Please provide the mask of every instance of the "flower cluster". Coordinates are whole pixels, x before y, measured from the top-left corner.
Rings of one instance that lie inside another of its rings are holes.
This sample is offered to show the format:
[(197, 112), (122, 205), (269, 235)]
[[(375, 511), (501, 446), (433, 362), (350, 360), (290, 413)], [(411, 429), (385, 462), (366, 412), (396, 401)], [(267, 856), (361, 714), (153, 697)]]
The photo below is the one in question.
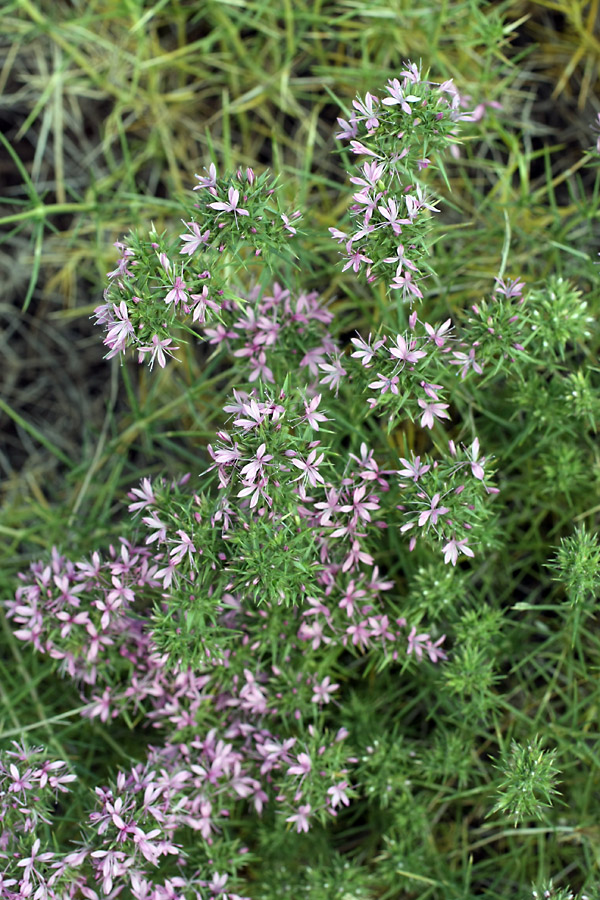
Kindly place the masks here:
[[(415, 421), (419, 420), (421, 428), (432, 429), (436, 420), (450, 418), (443, 384), (438, 383), (446, 374), (446, 365), (453, 362), (449, 357), (452, 344), (455, 340), (450, 318), (435, 328), (427, 322), (421, 323), (414, 311), (409, 318), (409, 331), (389, 340), (387, 335), (373, 340), (370, 334), (367, 340), (359, 336), (350, 340), (354, 348), (350, 358), (361, 363), (351, 363), (351, 373), (355, 381), (372, 394), (367, 400), (369, 409), (388, 413), (390, 425), (403, 416)], [(376, 371), (375, 380), (369, 370)]]
[(426, 539), (430, 544), (443, 543), (444, 562), (455, 565), (460, 554), (473, 558), (474, 553), (469, 543), (472, 539), (470, 533), (477, 530), (489, 516), (490, 512), (484, 502), (485, 495), (498, 493), (498, 489), (484, 483), (489, 474), (483, 470), (487, 460), (480, 455), (479, 441), (476, 437), (470, 448), (456, 447), (453, 441), (449, 442), (450, 457), (439, 461), (426, 456), (422, 461), (419, 456), (400, 460), (403, 466), (399, 471), (402, 496), (401, 510), (405, 520), (400, 529), (402, 533), (411, 532), (410, 549), (414, 548), (419, 537)]
[(352, 154), (367, 158), (349, 180), (357, 188), (350, 211), (353, 224), (351, 231), (330, 227), (331, 236), (345, 248), (343, 271), (350, 268), (357, 274), (364, 270), (367, 282), (382, 282), (410, 305), (423, 296), (419, 283), (422, 273), (419, 267), (426, 268), (427, 238), (431, 223), (429, 214), (437, 212), (435, 201), (428, 195), (417, 174), (430, 167), (432, 157), (442, 166), (441, 155), (456, 139), (457, 126), (462, 121), (473, 121), (477, 116), (462, 111), (465, 104), (451, 80), (440, 84), (425, 79), (416, 64), (409, 63), (397, 78), (390, 79), (384, 89), (387, 96), (380, 98), (369, 93), (353, 100), (353, 111), (348, 120), (337, 119), (342, 129), (335, 137), (349, 142)]
[(322, 298), (314, 291), (295, 295), (276, 281), (265, 291), (256, 286), (245, 299), (243, 309), (234, 301), (223, 301), (220, 323), (202, 328), (209, 344), (219, 347), (225, 346), (235, 359), (243, 363), (248, 369), (247, 380), (250, 384), (258, 380), (270, 384), (281, 383), (290, 372), (290, 363), (296, 363), (301, 377), (309, 375), (316, 379), (330, 356), (336, 353), (336, 344), (328, 329), (333, 319), (333, 313), (323, 305)]
[(238, 269), (245, 264), (245, 254), (253, 258), (268, 250), (280, 255), (290, 254), (289, 241), (298, 231), (292, 224), (300, 217), (299, 211), (287, 216), (274, 205), (275, 185), (267, 172), (258, 177), (249, 167), (244, 174), (240, 169), (231, 177), (218, 180), (214, 163), (207, 177), (197, 176), (199, 183), (194, 189), (203, 191), (200, 201), (186, 210), (182, 221), (186, 230), (175, 239), (164, 232), (159, 235), (153, 227), (148, 236), (131, 233), (128, 239), (115, 244), (121, 255), (116, 268), (108, 273), (109, 284), (104, 294), (104, 303), (95, 309), (96, 323), (105, 328), (104, 344), (108, 349), (107, 358), (125, 354), (128, 347), (136, 348), (139, 363), (148, 359), (151, 369), (156, 361), (162, 367), (178, 348), (173, 343), (177, 325), (196, 335), (195, 326), (204, 326), (210, 319), (219, 321), (224, 299), (237, 297), (229, 290), (228, 264), (235, 263)]

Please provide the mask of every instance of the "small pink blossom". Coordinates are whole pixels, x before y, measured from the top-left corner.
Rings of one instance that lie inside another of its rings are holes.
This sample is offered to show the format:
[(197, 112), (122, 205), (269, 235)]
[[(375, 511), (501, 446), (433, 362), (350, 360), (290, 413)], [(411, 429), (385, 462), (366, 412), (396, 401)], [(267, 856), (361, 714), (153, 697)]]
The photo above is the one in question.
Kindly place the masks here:
[(430, 508), (421, 512), (417, 523), (419, 527), (422, 527), (429, 523), (434, 526), (436, 525), (439, 517), (446, 514), (449, 510), (449, 508), (443, 507), (437, 507), (440, 499), (440, 494), (436, 493), (431, 499), (430, 504)]
[(313, 695), (310, 702), (317, 703), (329, 703), (331, 699), (331, 694), (339, 688), (339, 683), (331, 684), (329, 676), (326, 676), (321, 683), (315, 683), (313, 687)]
[(296, 829), (299, 834), (301, 831), (308, 832), (309, 828), (309, 815), (311, 811), (311, 805), (308, 803), (300, 806), (297, 813), (286, 818), (286, 821), (292, 823), (296, 823)]
[(334, 809), (341, 804), (348, 806), (350, 801), (346, 793), (346, 791), (349, 786), (347, 781), (343, 781), (338, 784), (332, 786), (328, 788), (327, 793), (331, 798), (330, 803), (332, 808)]
[(238, 190), (230, 186), (228, 193), (228, 202), (218, 201), (208, 204), (208, 206), (217, 210), (227, 212), (233, 212), (237, 225), (237, 215), (249, 216), (249, 211), (238, 206), (240, 194)]
[(467, 546), (468, 537), (461, 540), (453, 538), (443, 547), (444, 561), (447, 564), (451, 562), (453, 566), (455, 566), (458, 558), (459, 552), (472, 558), (474, 554), (473, 550)]
[(156, 333), (152, 338), (152, 344), (149, 346), (142, 346), (138, 348), (138, 362), (143, 362), (145, 353), (151, 353), (150, 364), (150, 369), (152, 369), (155, 361), (157, 360), (160, 367), (164, 368), (166, 364), (166, 355), (172, 356), (173, 352), (179, 349), (179, 347), (171, 346), (172, 342), (172, 338), (166, 338), (161, 341)]
[(433, 428), (435, 418), (439, 418), (450, 419), (450, 417), (445, 411), (449, 406), (449, 404), (434, 402), (429, 403), (419, 397), (418, 404), (424, 411), (420, 421), (421, 427)]

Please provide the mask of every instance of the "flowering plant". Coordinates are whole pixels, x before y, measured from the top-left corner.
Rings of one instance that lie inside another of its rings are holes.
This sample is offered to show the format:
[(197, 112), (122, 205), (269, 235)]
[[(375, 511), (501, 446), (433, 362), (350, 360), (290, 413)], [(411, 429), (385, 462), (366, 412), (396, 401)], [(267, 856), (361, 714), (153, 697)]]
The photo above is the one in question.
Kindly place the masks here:
[[(103, 331), (107, 359), (125, 360), (130, 349), (150, 369), (175, 367), (184, 342), (208, 348), (231, 392), (192, 473), (146, 477), (130, 488), (119, 540), (78, 560), (55, 548), (50, 559), (33, 562), (7, 607), (15, 638), (36, 650), (78, 687), (81, 717), (108, 728), (124, 722), (153, 740), (90, 795), (85, 818), (70, 849), (46, 849), (56, 800), (77, 777), (39, 748), (9, 748), (0, 761), (0, 799), (9, 831), (3, 841), (3, 898), (133, 897), (137, 900), (230, 900), (275, 896), (278, 881), (310, 895), (318, 878), (299, 861), (314, 856), (329, 880), (317, 897), (387, 897), (397, 872), (428, 881), (436, 822), (428, 815), (437, 781), (466, 788), (474, 777), (463, 762), (478, 756), (479, 724), (513, 713), (498, 689), (505, 667), (502, 604), (476, 609), (474, 587), (489, 592), (489, 559), (509, 554), (500, 522), (506, 454), (485, 423), (482, 393), (496, 376), (509, 377), (519, 416), (533, 383), (558, 405), (575, 382), (561, 367), (572, 346), (590, 337), (591, 322), (578, 290), (560, 278), (527, 292), (524, 281), (497, 276), (487, 299), (437, 319), (426, 295), (434, 277), (434, 238), (441, 201), (429, 184), (436, 169), (449, 184), (444, 153), (457, 154), (461, 124), (478, 123), (484, 109), (470, 111), (452, 82), (436, 83), (409, 62), (378, 94), (356, 98), (337, 136), (361, 162), (350, 167), (351, 200), (346, 221), (329, 229), (349, 291), (382, 289), (386, 304), (364, 332), (340, 328), (335, 304), (304, 282), (302, 260), (311, 248), (310, 218), (279, 202), (276, 182), (247, 168), (222, 177), (212, 161), (182, 211), (183, 233), (133, 233), (116, 244), (120, 256), (94, 318)], [(489, 813), (505, 812), (518, 823), (542, 820), (557, 793), (555, 754), (535, 741), (503, 758)], [(565, 428), (594, 429), (598, 405), (587, 373), (580, 374)], [(555, 562), (576, 609), (595, 583), (570, 565), (577, 549), (565, 544)], [(364, 865), (347, 849), (371, 832), (376, 835), (375, 864)], [(412, 709), (442, 709), (433, 737)]]

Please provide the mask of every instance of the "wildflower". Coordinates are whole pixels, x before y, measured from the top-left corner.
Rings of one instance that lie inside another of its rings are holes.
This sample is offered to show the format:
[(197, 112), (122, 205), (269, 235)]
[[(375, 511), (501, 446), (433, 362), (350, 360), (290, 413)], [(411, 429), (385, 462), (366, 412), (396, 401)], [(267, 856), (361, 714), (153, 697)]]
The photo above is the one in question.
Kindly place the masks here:
[(324, 453), (317, 458), (317, 450), (313, 449), (309, 454), (306, 461), (301, 459), (293, 458), (290, 460), (291, 464), (301, 470), (301, 475), (294, 479), (296, 481), (302, 478), (308, 480), (312, 487), (316, 487), (317, 482), (324, 483), (324, 477), (318, 472), (318, 467), (324, 459)]
[(180, 239), (185, 243), (179, 254), (186, 254), (191, 256), (202, 244), (207, 244), (210, 233), (209, 229), (202, 233), (198, 224), (192, 221), (184, 224), (192, 233), (187, 233), (179, 235)]
[(457, 561), (459, 552), (464, 554), (470, 557), (474, 557), (474, 552), (467, 545), (468, 537), (458, 541), (456, 538), (452, 538), (443, 548), (444, 557), (444, 561), (447, 565), (450, 561), (454, 567)]
[(429, 403), (421, 398), (418, 398), (418, 404), (424, 411), (420, 421), (421, 427), (433, 428), (435, 418), (442, 418), (449, 419), (450, 417), (445, 411), (449, 406), (449, 404), (434, 402)]
[(315, 508), (322, 511), (319, 516), (319, 525), (331, 525), (331, 518), (336, 512), (340, 511), (339, 498), (339, 493), (333, 488), (325, 491), (326, 500), (314, 504)]
[(346, 262), (341, 271), (345, 271), (349, 268), (352, 267), (355, 273), (357, 274), (363, 262), (371, 263), (374, 261), (365, 255), (358, 249), (352, 252), (352, 239), (346, 244), (346, 251), (348, 255)]
[(358, 120), (352, 117), (349, 122), (341, 118), (337, 118), (338, 123), (343, 130), (334, 136), (338, 139), (347, 139), (356, 137), (358, 133), (358, 127), (357, 129)]
[(419, 527), (425, 526), (428, 522), (434, 526), (436, 525), (439, 517), (447, 513), (450, 509), (442, 506), (438, 508), (438, 504), (440, 499), (440, 494), (436, 493), (432, 498), (430, 502), (430, 508), (421, 512), (417, 523)]
[(412, 478), (415, 482), (431, 468), (430, 465), (421, 464), (420, 460), (420, 456), (416, 456), (412, 462), (404, 458), (400, 458), (399, 461), (403, 464), (405, 468), (398, 470), (398, 474), (401, 475)]
[(125, 301), (121, 301), (118, 307), (113, 303), (114, 318), (104, 339), (104, 344), (108, 346), (111, 352), (106, 357), (111, 358), (118, 353), (125, 350), (126, 342), (129, 337), (134, 337), (135, 333), (134, 328), (129, 318), (129, 312)]
[(446, 635), (442, 635), (438, 640), (434, 642), (428, 641), (425, 645), (426, 651), (431, 661), (435, 663), (440, 659), (445, 659), (447, 654), (441, 649), (441, 645), (445, 640)]
[(346, 628), (346, 633), (351, 637), (353, 645), (357, 646), (368, 647), (370, 635), (367, 629), (368, 623), (367, 619), (360, 622), (353, 624)]
[(17, 866), (24, 868), (23, 879), (25, 883), (29, 882), (32, 872), (39, 876), (40, 874), (36, 868), (36, 864), (47, 862), (55, 856), (54, 852), (39, 853), (41, 842), (38, 837), (34, 842), (31, 849), (29, 857), (21, 859), (17, 862)]
[(345, 791), (349, 786), (347, 781), (343, 781), (338, 784), (332, 786), (328, 788), (327, 793), (331, 798), (330, 802), (333, 809), (334, 809), (341, 804), (348, 806), (350, 801)]
[(364, 207), (363, 211), (363, 227), (353, 234), (349, 241), (349, 245), (369, 236), (375, 230), (375, 226), (369, 224), (373, 214), (377, 208), (377, 205), (381, 197), (381, 193), (371, 194), (368, 190), (364, 190), (354, 194), (352, 198), (358, 206), (353, 207), (352, 211), (356, 214), (360, 212), (359, 206)]
[(404, 255), (404, 244), (399, 244), (396, 251), (396, 256), (383, 258), (383, 262), (390, 263), (395, 263), (397, 266), (397, 274), (400, 273), (403, 266), (415, 272), (418, 272), (417, 266)]
[(398, 395), (399, 391), (399, 377), (396, 375), (389, 377), (378, 373), (377, 380), (368, 384), (369, 389), (380, 390), (382, 395), (386, 393), (388, 390), (393, 394)]
[(288, 774), (306, 776), (311, 771), (312, 765), (310, 757), (305, 753), (300, 753), (297, 757), (297, 764), (291, 766), (287, 769)]
[(249, 483), (253, 483), (258, 473), (262, 473), (263, 467), (273, 460), (273, 456), (266, 453), (266, 444), (264, 443), (259, 446), (256, 452), (255, 457), (240, 470), (240, 476), (246, 479)]
[(369, 510), (379, 510), (379, 503), (375, 494), (371, 494), (365, 500), (366, 486), (364, 484), (359, 487), (354, 489), (352, 499), (352, 503), (341, 507), (341, 512), (352, 512), (355, 518), (359, 518), (367, 522), (371, 522), (371, 516)]
[(308, 803), (300, 806), (297, 813), (286, 818), (286, 821), (292, 823), (296, 823), (296, 829), (299, 834), (301, 831), (308, 832), (309, 828), (309, 815), (311, 811), (311, 805)]
[(350, 182), (356, 185), (362, 186), (368, 190), (376, 187), (378, 181), (379, 181), (385, 170), (385, 164), (369, 163), (365, 163), (362, 169), (364, 177), (362, 178), (355, 176), (350, 177)]
[(282, 213), (281, 218), (283, 222), (285, 230), (287, 231), (292, 235), (297, 234), (297, 229), (293, 227), (290, 223), (289, 217), (283, 214)]
[(371, 333), (366, 342), (360, 335), (356, 338), (351, 338), (351, 342), (357, 349), (350, 355), (354, 358), (360, 359), (364, 368), (370, 367), (371, 361), (379, 348), (384, 345), (384, 340), (376, 341), (373, 346), (370, 345), (371, 339)]
[(207, 178), (196, 174), (195, 175), (199, 182), (200, 183), (193, 188), (194, 191), (202, 188), (215, 189), (217, 182), (217, 173), (215, 163), (211, 163), (208, 170), (209, 174)]
[(303, 417), (314, 430), (319, 430), (319, 422), (326, 422), (330, 420), (322, 413), (316, 411), (320, 403), (322, 395), (320, 394), (312, 398), (312, 399), (308, 404), (304, 402), (305, 414)]
[(348, 617), (352, 617), (355, 610), (355, 601), (359, 601), (367, 596), (367, 592), (363, 589), (358, 588), (353, 578), (349, 583), (345, 590), (344, 595), (338, 604), (339, 608), (344, 609)]
[(454, 360), (450, 360), (450, 365), (457, 365), (461, 367), (460, 370), (461, 378), (464, 379), (471, 368), (478, 374), (482, 374), (483, 370), (481, 365), (475, 360), (475, 348), (471, 347), (468, 354), (460, 351), (453, 351)]
[(430, 636), (426, 633), (417, 634), (416, 627), (413, 626), (408, 636), (408, 640), (407, 655), (414, 654), (418, 659), (422, 659), (424, 646), (430, 641)]
[(449, 333), (452, 329), (451, 319), (447, 319), (445, 322), (435, 328), (432, 327), (429, 323), (425, 322), (424, 327), (428, 335), (429, 340), (433, 342), (438, 348), (442, 348), (445, 344), (449, 336)]
[(483, 480), (484, 474), (483, 464), (485, 463), (485, 457), (479, 457), (479, 439), (475, 438), (471, 447), (471, 459), (470, 463), (473, 476), (479, 480)]
[(388, 349), (390, 356), (404, 363), (413, 363), (418, 362), (418, 360), (427, 356), (425, 351), (415, 349), (416, 345), (415, 339), (408, 344), (403, 336), (398, 333), (394, 346)]
[(339, 358), (335, 358), (332, 363), (319, 363), (318, 368), (325, 373), (325, 377), (320, 380), (319, 384), (329, 384), (331, 390), (335, 390), (337, 395), (342, 377), (346, 375), (346, 371), (341, 364), (341, 360)]
[(136, 502), (129, 504), (128, 508), (129, 512), (133, 512), (155, 504), (156, 500), (150, 480), (143, 477), (140, 488), (134, 488), (128, 493), (128, 497)]
[(418, 299), (423, 299), (423, 294), (413, 280), (412, 272), (408, 271), (403, 275), (401, 272), (400, 266), (390, 285), (391, 290), (396, 290), (401, 289), (403, 292), (403, 300), (406, 300), (411, 294)]
[(139, 356), (138, 360), (140, 363), (143, 361), (145, 353), (151, 353), (150, 364), (150, 369), (152, 369), (155, 361), (158, 360), (159, 366), (164, 369), (166, 362), (166, 358), (165, 354), (172, 356), (173, 352), (179, 349), (179, 347), (171, 347), (172, 339), (167, 337), (161, 341), (156, 333), (152, 338), (152, 342), (151, 346), (142, 346), (138, 348), (138, 352)]
[(352, 101), (352, 104), (357, 111), (363, 114), (361, 117), (357, 117), (356, 121), (361, 121), (366, 118), (365, 126), (370, 133), (379, 126), (379, 121), (376, 114), (376, 108), (379, 102), (377, 97), (367, 92), (363, 101), (358, 98)]
[(168, 304), (172, 302), (177, 306), (178, 302), (187, 303), (188, 301), (187, 287), (181, 276), (176, 276), (173, 283), (172, 288), (168, 293), (164, 299), (164, 302)]
[(208, 204), (208, 206), (217, 210), (227, 212), (233, 212), (237, 226), (237, 215), (249, 216), (248, 210), (238, 207), (239, 197), (239, 191), (230, 186), (228, 193), (228, 202), (218, 201)]
[(403, 92), (403, 88), (398, 79), (394, 78), (389, 80), (385, 88), (391, 96), (382, 99), (382, 103), (387, 106), (391, 106), (400, 105), (402, 111), (411, 116), (413, 112), (409, 104), (421, 100), (418, 96), (410, 94), (406, 95)]
[(399, 235), (401, 234), (402, 230), (400, 226), (403, 224), (410, 224), (410, 219), (400, 219), (396, 201), (392, 198), (388, 198), (387, 205), (384, 203), (377, 208), (379, 212), (392, 228), (394, 234)]
[(495, 277), (496, 284), (495, 293), (503, 294), (507, 299), (512, 298), (521, 297), (523, 288), (525, 287), (525, 283), (517, 279), (509, 279), (505, 282), (502, 278)]
[(351, 140), (350, 145), (352, 152), (357, 155), (361, 155), (363, 154), (371, 156), (377, 159), (383, 158), (374, 151), (370, 149), (360, 142), (359, 141)]
[(329, 676), (326, 676), (320, 684), (316, 683), (313, 687), (313, 695), (310, 702), (317, 703), (329, 703), (331, 699), (331, 694), (340, 687), (338, 683), (332, 684), (331, 685)]
[(180, 537), (180, 541), (176, 542), (174, 547), (170, 552), (171, 561), (173, 565), (178, 565), (183, 559), (187, 553), (190, 563), (192, 559), (192, 554), (197, 553), (197, 550), (192, 540), (184, 530), (178, 530), (177, 533)]

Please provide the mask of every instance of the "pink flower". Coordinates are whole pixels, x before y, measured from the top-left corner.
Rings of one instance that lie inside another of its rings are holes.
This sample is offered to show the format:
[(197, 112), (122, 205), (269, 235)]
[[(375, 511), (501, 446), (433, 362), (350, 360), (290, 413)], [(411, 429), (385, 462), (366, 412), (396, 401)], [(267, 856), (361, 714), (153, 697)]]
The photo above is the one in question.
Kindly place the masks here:
[(329, 703), (333, 692), (339, 688), (339, 684), (330, 684), (330, 679), (327, 675), (320, 684), (316, 683), (313, 687), (313, 695), (310, 702), (317, 703)]
[[(258, 474), (262, 472), (264, 466), (274, 459), (272, 455), (266, 453), (266, 444), (262, 443), (256, 451), (255, 457), (240, 470), (240, 476), (252, 484)], [(227, 451), (231, 454), (233, 451)]]
[(192, 554), (198, 552), (192, 540), (184, 530), (178, 530), (177, 533), (179, 535), (180, 539), (170, 552), (171, 562), (172, 565), (178, 565), (187, 554), (190, 563), (192, 559)]
[(444, 556), (444, 561), (447, 565), (450, 561), (454, 567), (457, 561), (459, 552), (470, 557), (474, 557), (474, 552), (467, 545), (468, 537), (458, 541), (454, 536), (443, 548)]
[(425, 351), (415, 349), (417, 341), (413, 340), (408, 344), (403, 336), (398, 333), (394, 346), (388, 349), (390, 356), (404, 363), (413, 363), (418, 362), (418, 360), (427, 356)]
[(363, 102), (358, 98), (352, 101), (352, 104), (357, 111), (364, 115), (357, 117), (357, 121), (361, 121), (366, 118), (365, 126), (369, 132), (378, 128), (379, 122), (376, 115), (376, 111), (379, 101), (377, 97), (367, 92)]
[(348, 806), (350, 801), (345, 791), (349, 786), (347, 781), (343, 781), (328, 788), (327, 793), (331, 798), (330, 803), (332, 808), (334, 809), (341, 804)]
[(209, 229), (202, 233), (198, 224), (192, 221), (184, 224), (192, 233), (187, 233), (179, 235), (180, 239), (185, 243), (179, 254), (186, 254), (191, 256), (202, 244), (207, 244), (210, 233)]
[(486, 458), (479, 456), (479, 439), (475, 438), (471, 447), (471, 461), (470, 463), (473, 476), (477, 479), (483, 480), (484, 476), (484, 470), (483, 466)]
[(398, 270), (389, 287), (393, 290), (401, 289), (403, 292), (403, 299), (406, 300), (411, 294), (418, 299), (422, 299), (423, 296), (420, 290), (413, 280), (412, 272), (408, 271), (403, 275)]
[(345, 271), (349, 268), (352, 267), (355, 273), (357, 274), (363, 262), (372, 263), (372, 259), (361, 253), (359, 249), (352, 251), (352, 240), (346, 244), (346, 251), (348, 254), (347, 260), (341, 271)]
[(24, 867), (23, 880), (25, 883), (29, 882), (32, 871), (37, 874), (35, 866), (38, 863), (47, 861), (51, 859), (55, 856), (54, 852), (39, 853), (41, 841), (38, 837), (33, 843), (29, 857), (22, 859), (17, 862), (17, 867)]
[(383, 262), (394, 263), (397, 265), (397, 275), (401, 272), (403, 266), (413, 271), (417, 272), (418, 270), (416, 265), (404, 255), (404, 244), (399, 244), (396, 251), (396, 256), (384, 258)]
[(149, 352), (151, 353), (150, 364), (150, 370), (153, 367), (155, 360), (158, 360), (159, 366), (164, 369), (166, 362), (166, 358), (165, 354), (172, 356), (173, 351), (179, 350), (179, 347), (171, 347), (172, 342), (172, 338), (166, 338), (161, 341), (156, 333), (152, 338), (152, 345), (139, 347), (138, 350), (139, 355), (138, 359), (139, 363), (143, 362), (144, 354)]
[(413, 626), (408, 637), (408, 642), (407, 655), (414, 653), (418, 659), (422, 659), (424, 645), (430, 642), (430, 637), (428, 633), (417, 634), (416, 627)]
[(302, 478), (306, 479), (315, 488), (318, 482), (324, 484), (324, 477), (318, 472), (318, 467), (322, 462), (324, 458), (324, 453), (317, 458), (317, 450), (313, 449), (309, 454), (306, 461), (296, 458), (290, 459), (291, 464), (301, 470), (301, 475), (294, 479), (296, 481)]
[(342, 118), (337, 118), (338, 123), (343, 130), (334, 136), (338, 139), (347, 139), (356, 137), (358, 132), (357, 123), (357, 119), (353, 118), (348, 122)]
[(168, 304), (172, 302), (176, 305), (180, 302), (187, 303), (188, 301), (187, 287), (181, 276), (176, 276), (174, 280), (172, 288), (164, 299), (164, 302)]
[(434, 643), (430, 641), (426, 643), (426, 650), (431, 661), (435, 664), (439, 659), (443, 659), (447, 658), (445, 652), (441, 649), (441, 645), (445, 640), (446, 635), (443, 635)]
[(441, 418), (450, 419), (450, 417), (445, 411), (449, 406), (449, 404), (434, 402), (429, 403), (419, 397), (418, 404), (424, 411), (420, 421), (421, 427), (433, 428), (435, 418)]
[(415, 482), (431, 468), (430, 465), (422, 465), (420, 462), (420, 456), (416, 456), (412, 462), (404, 458), (400, 458), (399, 461), (403, 464), (405, 468), (398, 470), (398, 474), (401, 475), (412, 478)]
[(334, 358), (333, 363), (319, 363), (318, 368), (325, 373), (325, 377), (320, 380), (319, 384), (330, 385), (330, 390), (335, 390), (337, 396), (341, 380), (347, 373), (343, 367), (339, 358)]
[(434, 526), (436, 525), (439, 517), (445, 514), (449, 511), (449, 508), (436, 506), (440, 499), (440, 494), (436, 493), (431, 500), (430, 504), (430, 508), (422, 512), (420, 515), (417, 523), (419, 527), (425, 526), (428, 522)]
[(311, 804), (305, 804), (300, 806), (297, 813), (286, 818), (286, 822), (296, 823), (296, 829), (299, 834), (301, 831), (308, 832), (309, 828), (309, 819), (308, 817), (311, 811)]
[(321, 393), (313, 398), (308, 404), (304, 402), (305, 410), (304, 418), (314, 430), (319, 430), (319, 422), (327, 422), (328, 418), (322, 413), (316, 411), (320, 403), (322, 397)]
[(447, 319), (446, 321), (434, 329), (428, 322), (424, 323), (424, 326), (430, 340), (434, 342), (436, 346), (440, 348), (444, 346), (449, 336), (449, 332), (451, 331), (451, 319)]
[(297, 229), (292, 226), (289, 219), (287, 215), (281, 214), (281, 218), (283, 222), (285, 230), (286, 230), (292, 235), (297, 234)]
[(402, 230), (400, 226), (403, 224), (410, 224), (410, 219), (398, 219), (399, 213), (396, 202), (393, 198), (389, 198), (386, 206), (385, 203), (378, 207), (379, 212), (392, 228), (393, 232), (397, 235), (401, 234)]
[(475, 348), (471, 347), (468, 354), (460, 351), (453, 351), (454, 360), (450, 360), (450, 364), (460, 366), (460, 370), (461, 378), (464, 379), (471, 368), (478, 374), (482, 374), (483, 370), (481, 365), (475, 360)]
[(237, 225), (237, 215), (249, 216), (248, 210), (238, 207), (239, 197), (239, 191), (230, 186), (228, 193), (228, 202), (218, 201), (208, 204), (208, 206), (217, 210), (227, 212), (233, 212), (236, 223)]
[[(196, 174), (195, 175), (199, 182), (199, 184), (194, 187), (193, 190), (198, 190), (204, 187), (207, 188), (216, 188), (217, 180), (217, 173), (215, 164), (211, 163), (208, 170), (209, 174), (207, 178)], [(204, 171), (206, 171), (205, 167)]]
[(291, 775), (300, 775), (303, 777), (307, 775), (311, 771), (312, 765), (310, 757), (305, 753), (300, 753), (297, 757), (297, 764), (289, 767), (287, 773)]
[(370, 163), (366, 162), (363, 166), (362, 170), (365, 178), (354, 176), (350, 178), (350, 182), (356, 185), (358, 185), (368, 190), (376, 187), (378, 181), (386, 170), (384, 164)]
[(408, 115), (412, 115), (413, 111), (409, 104), (421, 100), (418, 96), (410, 94), (406, 95), (403, 92), (403, 88), (398, 79), (390, 79), (385, 88), (388, 92), (390, 96), (383, 99), (382, 103), (387, 106), (391, 106), (400, 105), (402, 110)]
[(384, 345), (384, 340), (377, 340), (372, 347), (370, 343), (371, 339), (370, 333), (366, 342), (360, 335), (356, 338), (351, 338), (351, 342), (357, 349), (351, 354), (352, 358), (356, 358), (361, 360), (361, 364), (366, 368), (370, 366), (371, 361), (380, 347)]
[(128, 497), (136, 502), (129, 504), (128, 509), (131, 512), (146, 508), (148, 506), (153, 505), (156, 501), (151, 482), (148, 478), (143, 478), (141, 484), (141, 488), (134, 488), (128, 493)]

